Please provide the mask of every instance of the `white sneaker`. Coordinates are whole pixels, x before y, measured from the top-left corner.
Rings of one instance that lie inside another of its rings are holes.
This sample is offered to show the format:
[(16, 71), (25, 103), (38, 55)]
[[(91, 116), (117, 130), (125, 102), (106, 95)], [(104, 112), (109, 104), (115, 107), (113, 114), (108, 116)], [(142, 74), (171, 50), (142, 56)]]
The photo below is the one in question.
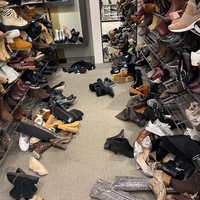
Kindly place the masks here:
[(29, 147), (29, 142), (30, 136), (22, 133), (20, 133), (19, 144), (20, 149), (25, 152), (26, 151), (28, 151)]
[(162, 131), (163, 129), (164, 133), (167, 133), (164, 135), (174, 135), (174, 134), (170, 128), (171, 128), (171, 126), (165, 123), (160, 122), (158, 119), (154, 122), (156, 122), (156, 125), (160, 127)]
[(196, 63), (200, 62), (200, 50), (199, 50), (195, 52), (191, 52), (191, 62), (192, 66), (198, 66), (198, 64)]
[(2, 13), (1, 12), (3, 26), (4, 25), (14, 29), (17, 28), (23, 27), (23, 28), (27, 26), (28, 24), (28, 22), (23, 19), (18, 17), (16, 13), (13, 9), (4, 9)]
[(196, 128), (191, 129), (189, 128), (188, 127), (184, 133), (184, 135), (189, 136), (190, 136), (191, 139), (198, 141), (200, 141), (200, 134), (196, 129)]

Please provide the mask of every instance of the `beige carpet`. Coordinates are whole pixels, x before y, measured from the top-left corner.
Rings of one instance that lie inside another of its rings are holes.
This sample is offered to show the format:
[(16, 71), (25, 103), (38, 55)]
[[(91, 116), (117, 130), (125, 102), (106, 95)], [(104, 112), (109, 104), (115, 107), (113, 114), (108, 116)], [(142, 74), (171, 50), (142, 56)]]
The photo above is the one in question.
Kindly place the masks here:
[[(89, 71), (85, 74), (72, 74), (64, 73), (61, 68), (50, 80), (51, 87), (61, 81), (66, 81), (66, 88), (63, 95), (75, 94), (77, 98), (72, 108), (76, 108), (84, 112), (83, 120), (80, 123), (80, 129), (78, 134), (76, 134), (68, 145), (65, 151), (57, 149), (52, 147), (44, 153), (39, 161), (44, 165), (49, 172), (48, 176), (41, 177), (37, 185), (38, 189), (37, 193), (44, 197), (45, 200), (87, 200), (91, 199), (89, 195), (93, 186), (98, 179), (102, 179), (111, 183), (116, 176), (127, 176), (144, 177), (142, 171), (135, 168), (135, 160), (121, 155), (116, 155), (112, 152), (104, 150), (103, 146), (106, 139), (107, 138), (117, 134), (123, 129), (125, 130), (125, 136), (129, 141), (131, 145), (137, 136), (139, 130), (138, 126), (130, 122), (125, 122), (115, 118), (115, 115), (122, 111), (130, 97), (128, 91), (131, 83), (129, 83), (113, 86), (115, 97), (105, 96), (98, 97), (88, 89), (89, 84), (96, 82), (97, 78), (111, 77), (110, 72), (110, 63), (98, 65), (95, 70)], [(6, 175), (8, 171), (14, 172), (19, 167), (29, 174), (36, 175), (35, 173), (28, 169), (28, 163), (29, 157), (33, 154), (30, 152), (23, 152), (19, 149), (17, 141), (13, 146), (0, 169), (0, 180), (1, 184), (0, 191), (0, 200), (8, 200), (12, 199), (9, 195), (12, 186), (8, 181)], [(138, 193), (134, 195), (142, 197), (147, 200), (154, 200), (154, 195), (150, 192)]]

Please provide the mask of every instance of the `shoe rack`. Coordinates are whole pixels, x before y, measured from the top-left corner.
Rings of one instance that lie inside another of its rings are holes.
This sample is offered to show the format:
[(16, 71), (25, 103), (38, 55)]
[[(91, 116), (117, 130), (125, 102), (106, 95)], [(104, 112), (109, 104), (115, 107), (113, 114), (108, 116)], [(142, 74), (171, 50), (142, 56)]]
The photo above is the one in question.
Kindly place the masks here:
[[(159, 41), (166, 36), (160, 36), (159, 33), (154, 30), (149, 30), (148, 26), (146, 26), (146, 33), (141, 36), (144, 46), (139, 53), (142, 58), (145, 59), (149, 67), (143, 74), (147, 76), (148, 72), (155, 69), (151, 62), (149, 62), (148, 55), (152, 55), (154, 60), (158, 60), (156, 66), (158, 66), (162, 69), (166, 69), (170, 72), (170, 77), (166, 80), (161, 80), (159, 84), (166, 88), (166, 90), (171, 88), (175, 86), (180, 81), (185, 91), (175, 94), (170, 94), (170, 96), (164, 99), (159, 100), (165, 107), (171, 115), (174, 122), (176, 122), (177, 129), (174, 132), (174, 134), (182, 134), (185, 127), (192, 129), (195, 127), (191, 121), (186, 114), (186, 110), (190, 107), (191, 102), (198, 102), (200, 105), (200, 100), (199, 96), (191, 91), (184, 82), (182, 78), (178, 79), (177, 73), (182, 73), (185, 75), (186, 72), (182, 71), (183, 72), (177, 72), (177, 67), (171, 67), (171, 62), (166, 63), (158, 57), (158, 53), (155, 53), (154, 49), (158, 46), (158, 41)], [(179, 64), (180, 60), (180, 52), (182, 48), (193, 50), (187, 44), (185, 45), (183, 41), (176, 45), (172, 43), (167, 45), (170, 48), (177, 54), (174, 56), (174, 60), (176, 59)], [(181, 34), (185, 36), (182, 38), (186, 38), (187, 34), (190, 34), (194, 41), (200, 39), (200, 34), (193, 29)], [(162, 20), (167, 20), (163, 16), (157, 13), (153, 12), (153, 16), (154, 15)], [(150, 80), (151, 84), (153, 82)]]

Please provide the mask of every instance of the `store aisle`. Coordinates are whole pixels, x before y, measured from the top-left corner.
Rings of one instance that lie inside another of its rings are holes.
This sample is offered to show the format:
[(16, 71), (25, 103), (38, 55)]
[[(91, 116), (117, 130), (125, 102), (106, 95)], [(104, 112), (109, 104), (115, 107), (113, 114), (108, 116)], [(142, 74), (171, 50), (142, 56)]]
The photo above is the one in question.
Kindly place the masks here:
[[(41, 177), (37, 185), (38, 189), (37, 193), (44, 197), (45, 200), (90, 200), (89, 194), (93, 186), (98, 179), (102, 179), (111, 183), (116, 176), (144, 176), (141, 170), (135, 169), (135, 160), (121, 155), (116, 155), (112, 152), (104, 150), (103, 146), (106, 138), (110, 137), (119, 133), (121, 129), (125, 129), (125, 136), (129, 141), (131, 146), (140, 129), (132, 123), (118, 120), (115, 116), (124, 109), (127, 102), (130, 97), (128, 91), (130, 83), (113, 86), (115, 97), (105, 96), (98, 97), (88, 89), (89, 84), (96, 82), (97, 78), (111, 77), (110, 72), (110, 63), (97, 65), (95, 70), (88, 71), (86, 74), (72, 74), (64, 73), (61, 68), (57, 72), (54, 77), (51, 77), (50, 84), (52, 86), (62, 81), (66, 81), (66, 87), (63, 94), (67, 96), (74, 93), (77, 97), (73, 105), (70, 109), (75, 108), (81, 110), (84, 114), (83, 119), (80, 123), (80, 129), (67, 146), (65, 151), (57, 149), (52, 147), (43, 154), (40, 161), (50, 173), (46, 177)], [(28, 163), (29, 157), (33, 154), (30, 152), (21, 152), (16, 142), (0, 169), (0, 178), (1, 182), (0, 193), (0, 200), (8, 200), (12, 199), (9, 195), (12, 185), (7, 181), (6, 172), (10, 171), (14, 171), (19, 167), (29, 174), (36, 175), (35, 173), (28, 169)], [(143, 197), (148, 200), (155, 200), (154, 195), (149, 192), (145, 193), (139, 193), (134, 195)]]

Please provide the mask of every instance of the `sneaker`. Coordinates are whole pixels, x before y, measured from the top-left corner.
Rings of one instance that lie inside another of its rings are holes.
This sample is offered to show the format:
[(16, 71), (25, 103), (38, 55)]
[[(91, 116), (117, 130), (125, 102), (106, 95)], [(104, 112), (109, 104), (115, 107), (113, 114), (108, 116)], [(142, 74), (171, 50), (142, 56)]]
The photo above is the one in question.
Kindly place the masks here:
[(104, 85), (107, 87), (112, 87), (116, 85), (116, 82), (106, 77), (104, 80)]
[(1, 12), (2, 20), (3, 25), (7, 27), (7, 31), (8, 29), (10, 30), (15, 29), (19, 29), (19, 30), (27, 28), (28, 24), (28, 22), (21, 18), (17, 17), (17, 16), (16, 12), (12, 9), (4, 9), (2, 13)]
[(198, 62), (200, 62), (200, 50), (199, 50), (195, 52), (191, 52), (191, 62), (192, 66), (198, 66)]
[(19, 144), (20, 149), (23, 151), (28, 151), (29, 147), (29, 142), (30, 136), (22, 133), (20, 133)]
[(197, 130), (196, 128), (191, 129), (189, 128), (188, 127), (184, 133), (184, 135), (188, 136), (192, 139), (200, 142), (200, 134)]
[(198, 8), (197, 3), (196, 4), (195, 0), (189, 0), (187, 4), (186, 8), (181, 18), (179, 19), (174, 23), (168, 26), (168, 29), (173, 32), (184, 32), (190, 30), (194, 28), (194, 24), (200, 19), (200, 8)]
[(161, 136), (174, 135), (174, 134), (171, 130), (169, 125), (165, 123), (160, 122), (158, 119), (154, 121), (154, 122), (153, 124), (150, 120), (148, 123), (145, 129), (146, 130), (155, 134), (159, 136)]

